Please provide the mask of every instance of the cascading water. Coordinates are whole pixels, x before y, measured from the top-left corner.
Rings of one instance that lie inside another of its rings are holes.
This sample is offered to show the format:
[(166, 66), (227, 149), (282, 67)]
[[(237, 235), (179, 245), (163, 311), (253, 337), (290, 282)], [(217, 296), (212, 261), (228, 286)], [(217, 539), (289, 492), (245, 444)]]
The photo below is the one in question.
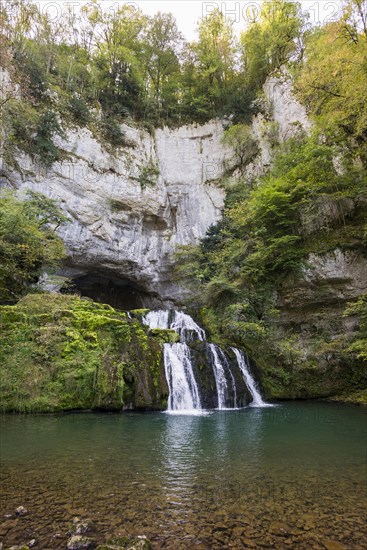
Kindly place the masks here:
[[(229, 362), (224, 352), (219, 346), (210, 343), (205, 344), (206, 339), (205, 332), (189, 315), (179, 311), (160, 310), (149, 312), (142, 320), (152, 329), (172, 329), (180, 335), (180, 343), (164, 344), (164, 357), (165, 373), (169, 388), (168, 412), (196, 414), (202, 410), (202, 401), (194, 372), (193, 358), (191, 350), (195, 342), (204, 342), (204, 351), (206, 344), (209, 351), (208, 356), (211, 364), (217, 391), (217, 408), (222, 410), (230, 408), (237, 408), (237, 384)], [(266, 406), (247, 367), (246, 357), (237, 349), (232, 348), (237, 360), (237, 365), (232, 366), (237, 372), (237, 381), (243, 389), (245, 395), (245, 388), (247, 387), (252, 397), (251, 406), (261, 407)], [(215, 408), (213, 401), (214, 397), (211, 391), (212, 398), (204, 400), (204, 405)], [(201, 371), (195, 370), (198, 377)], [(239, 382), (243, 378), (245, 385)]]
[(250, 406), (263, 407), (267, 405), (262, 399), (258, 389), (257, 388), (255, 381), (252, 377), (248, 369), (247, 359), (241, 351), (236, 348), (231, 348), (235, 354), (237, 359), (238, 365), (242, 373), (245, 380), (247, 386), (252, 396), (253, 400)]
[(213, 359), (212, 363), (216, 384), (218, 400), (218, 409), (223, 409), (227, 408), (228, 396), (228, 387), (224, 369), (222, 363), (219, 358), (217, 346), (213, 344), (208, 344), (209, 349)]
[[(180, 343), (170, 344), (164, 344), (164, 359), (166, 378), (168, 383), (169, 389), (168, 412), (178, 411), (192, 413), (202, 409), (198, 388), (193, 372), (190, 350), (186, 342), (187, 337), (191, 340), (195, 335), (201, 342), (205, 337), (205, 332), (194, 322), (192, 318), (182, 312), (156, 311), (150, 311), (142, 320), (151, 328), (168, 329), (175, 330), (180, 336)], [(170, 322), (170, 313), (172, 318)]]
[(221, 360), (226, 367), (227, 372), (228, 372), (231, 382), (233, 397), (233, 408), (237, 409), (237, 393), (236, 382), (228, 361), (223, 351), (220, 347), (218, 347), (218, 351), (221, 358)]
[(193, 373), (191, 362), (190, 351), (186, 343), (177, 343), (172, 345), (164, 344), (164, 359), (167, 381), (168, 379), (170, 394), (169, 392), (168, 411), (196, 411), (201, 410), (201, 404), (197, 385)]

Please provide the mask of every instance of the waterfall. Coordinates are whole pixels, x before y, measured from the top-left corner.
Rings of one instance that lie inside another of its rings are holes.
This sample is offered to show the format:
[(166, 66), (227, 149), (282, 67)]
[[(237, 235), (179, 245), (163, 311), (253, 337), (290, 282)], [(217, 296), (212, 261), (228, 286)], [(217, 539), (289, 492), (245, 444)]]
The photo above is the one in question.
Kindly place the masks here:
[[(213, 393), (208, 391), (212, 386), (203, 375), (202, 365), (194, 369), (192, 352), (190, 348), (195, 349), (194, 342), (206, 342), (205, 331), (188, 315), (180, 311), (166, 310), (151, 311), (143, 317), (143, 322), (153, 329), (172, 329), (180, 335), (180, 343), (164, 344), (164, 363), (166, 377), (169, 389), (168, 412), (196, 414), (203, 410), (201, 406), (215, 408), (215, 403)], [(206, 348), (210, 351), (207, 356), (212, 367), (212, 379), (216, 386), (216, 408), (220, 409), (237, 408), (237, 389), (236, 380), (231, 365), (224, 352), (218, 345), (208, 343)], [(231, 348), (235, 354), (238, 364), (233, 366), (239, 384), (242, 377), (252, 397), (251, 406), (261, 407), (266, 406), (248, 369), (247, 359), (242, 352), (235, 348)], [(195, 376), (195, 372), (201, 384), (201, 396)]]
[(218, 347), (218, 351), (224, 364), (226, 365), (227, 369), (227, 371), (231, 380), (231, 383), (233, 395), (233, 408), (237, 409), (237, 391), (236, 382), (233, 374), (226, 356), (225, 355), (223, 351), (220, 347)]
[(212, 364), (215, 378), (217, 391), (218, 401), (218, 409), (225, 409), (227, 404), (228, 398), (228, 387), (224, 369), (219, 357), (218, 353), (217, 346), (213, 344), (208, 344), (211, 353), (213, 358)]
[(252, 396), (253, 400), (250, 406), (260, 407), (268, 406), (262, 399), (258, 389), (255, 382), (250, 373), (248, 369), (247, 359), (241, 351), (236, 348), (231, 348), (235, 354), (237, 359), (238, 365), (242, 373), (247, 386)]
[(172, 345), (168, 344), (164, 344), (164, 359), (166, 376), (169, 386), (169, 392), (168, 411), (188, 411), (186, 412), (201, 410), (201, 404), (197, 385), (193, 373), (189, 348), (186, 343), (177, 343)]
[(193, 372), (190, 349), (185, 341), (191, 341), (195, 335), (198, 340), (204, 341), (205, 336), (205, 332), (196, 324), (192, 318), (183, 312), (157, 311), (151, 311), (143, 318), (143, 322), (147, 324), (150, 328), (168, 329), (175, 330), (180, 336), (180, 343), (170, 344), (164, 344), (164, 359), (166, 378), (168, 383), (169, 389), (168, 411), (194, 412), (202, 410), (198, 387)]

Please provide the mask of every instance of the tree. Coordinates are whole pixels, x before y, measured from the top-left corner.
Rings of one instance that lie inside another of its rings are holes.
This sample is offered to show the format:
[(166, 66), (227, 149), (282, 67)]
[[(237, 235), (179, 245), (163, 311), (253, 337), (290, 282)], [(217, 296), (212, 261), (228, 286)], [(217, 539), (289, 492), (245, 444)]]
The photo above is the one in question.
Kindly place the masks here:
[(147, 84), (147, 91), (148, 95), (152, 95), (154, 105), (158, 112), (158, 120), (163, 110), (168, 114), (170, 109), (174, 108), (177, 100), (178, 77), (180, 73), (180, 66), (179, 59), (184, 41), (182, 34), (179, 32), (175, 18), (171, 13), (163, 13), (159, 12), (152, 17), (148, 17), (144, 33), (142, 44), (142, 52), (141, 59)]
[(12, 192), (3, 192), (0, 198), (0, 300), (14, 302), (26, 292), (29, 285), (36, 282), (43, 266), (56, 266), (64, 256), (64, 247), (60, 238), (56, 234), (54, 230), (68, 219), (59, 210), (54, 202), (40, 194), (32, 192), (28, 194), (26, 201), (18, 200)]
[(248, 29), (242, 33), (241, 38), (246, 81), (251, 88), (260, 89), (269, 74), (280, 67), (294, 57), (300, 57), (302, 53), (302, 44), (301, 37), (305, 20), (299, 3), (288, 0), (267, 0), (262, 5), (260, 15), (251, 22)]
[(196, 73), (197, 84), (207, 97), (208, 102), (214, 112), (227, 104), (232, 91), (232, 86), (234, 79), (238, 50), (233, 30), (232, 25), (217, 8), (199, 24), (198, 31), (198, 41), (192, 44), (192, 49), (195, 55)]
[(332, 143), (347, 144), (359, 156), (367, 162), (367, 89), (366, 85), (367, 73), (367, 36), (365, 32), (365, 16), (367, 3), (354, 0), (350, 0), (347, 5), (340, 20), (316, 29), (308, 35), (306, 42), (306, 59), (299, 72), (296, 82), (296, 88), (302, 102), (307, 105), (311, 113), (316, 119), (327, 137)]
[(98, 67), (99, 98), (104, 109), (109, 115), (121, 115), (126, 116), (127, 112), (140, 114), (143, 88), (143, 82), (138, 55), (140, 48), (140, 36), (145, 24), (145, 18), (141, 15), (131, 6), (127, 4), (119, 8), (116, 12), (104, 13), (93, 6), (88, 15), (91, 26), (96, 28), (94, 39), (95, 50), (94, 61)]

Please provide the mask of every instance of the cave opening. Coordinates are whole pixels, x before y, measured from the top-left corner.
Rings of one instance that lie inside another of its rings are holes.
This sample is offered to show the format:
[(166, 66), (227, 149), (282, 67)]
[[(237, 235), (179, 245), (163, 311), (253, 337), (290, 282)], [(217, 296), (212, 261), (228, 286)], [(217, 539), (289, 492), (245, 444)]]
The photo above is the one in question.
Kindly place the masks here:
[(123, 310), (131, 310), (145, 308), (152, 308), (157, 299), (134, 283), (129, 280), (103, 274), (96, 273), (79, 275), (72, 278), (72, 283), (71, 288), (73, 292), (77, 292), (82, 296), (88, 297), (99, 303), (105, 303), (110, 305), (115, 308)]

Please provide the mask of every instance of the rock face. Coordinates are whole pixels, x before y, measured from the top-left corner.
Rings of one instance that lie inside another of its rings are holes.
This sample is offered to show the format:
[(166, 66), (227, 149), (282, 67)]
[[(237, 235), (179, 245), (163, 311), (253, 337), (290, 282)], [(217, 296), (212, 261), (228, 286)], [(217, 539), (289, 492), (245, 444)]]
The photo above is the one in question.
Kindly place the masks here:
[(271, 108), (271, 112), (273, 119), (278, 124), (279, 137), (282, 142), (292, 137), (300, 128), (307, 132), (311, 130), (312, 124), (307, 115), (305, 107), (299, 103), (293, 94), (292, 89), (292, 78), (283, 70), (281, 77), (269, 77), (264, 85), (264, 91)]
[(172, 130), (166, 128), (157, 129), (152, 136), (146, 131), (124, 126), (129, 145), (112, 153), (103, 148), (87, 129), (70, 131), (65, 140), (58, 140), (57, 145), (64, 151), (65, 160), (55, 163), (49, 171), (38, 170), (25, 155), (20, 159), (23, 175), (12, 173), (10, 179), (19, 189), (32, 189), (56, 200), (72, 221), (58, 230), (66, 244), (70, 257), (70, 270), (65, 271), (67, 275), (108, 279), (119, 284), (121, 293), (124, 287), (139, 294), (142, 303), (133, 303), (137, 307), (161, 302), (167, 303), (180, 299), (180, 292), (173, 282), (171, 273), (172, 255), (177, 245), (193, 243), (203, 237), (208, 227), (219, 219), (224, 200), (224, 191), (212, 182), (223, 175), (225, 169), (231, 162), (232, 152), (221, 144), (223, 130), (221, 122), (215, 121), (201, 126), (191, 125)]
[(367, 257), (359, 250), (344, 250), (337, 249), (323, 254), (310, 254), (307, 267), (299, 276), (286, 277), (278, 291), (276, 306), (280, 310), (277, 322), (280, 338), (290, 338), (292, 351), (288, 357), (284, 356), (287, 363), (289, 379), (283, 381), (278, 389), (273, 387), (270, 393), (273, 397), (300, 398), (326, 397), (334, 395), (346, 395), (366, 387), (367, 375), (366, 365), (361, 361), (351, 360), (346, 351), (358, 329), (360, 321), (357, 316), (345, 316), (346, 305), (367, 293)]
[(258, 145), (259, 151), (258, 155), (247, 165), (244, 172), (246, 179), (252, 179), (262, 175), (271, 165), (274, 154), (274, 145), (281, 143), (296, 135), (301, 131), (309, 134), (312, 124), (307, 116), (306, 109), (298, 102), (293, 93), (292, 88), (292, 78), (284, 69), (280, 76), (269, 77), (266, 81), (263, 88), (264, 92), (264, 98), (261, 102), (261, 112), (255, 116), (252, 122), (252, 133)]
[[(361, 295), (367, 293), (367, 258), (355, 251), (344, 251), (338, 249), (323, 255), (311, 254), (308, 259), (308, 268), (304, 270), (302, 276), (295, 279), (289, 278), (284, 282), (278, 296), (278, 306), (283, 313), (283, 321), (288, 324), (298, 325), (302, 333), (302, 327), (308, 327), (308, 333), (316, 333), (321, 327), (325, 330), (328, 324), (338, 323), (340, 333), (347, 332), (352, 328), (350, 318), (343, 318), (342, 314), (347, 303), (356, 299)], [(333, 330), (334, 338), (338, 334)]]
[[(116, 149), (103, 146), (88, 129), (69, 130), (66, 139), (55, 138), (55, 142), (62, 152), (63, 160), (46, 170), (33, 164), (30, 158), (24, 155), (17, 159), (22, 171), (9, 174), (8, 181), (19, 189), (37, 191), (56, 200), (69, 217), (71, 222), (58, 229), (69, 253), (68, 265), (60, 274), (72, 277), (84, 294), (119, 307), (132, 308), (170, 305), (181, 301), (182, 291), (172, 280), (173, 254), (178, 245), (196, 243), (220, 217), (224, 202), (225, 193), (216, 183), (224, 174), (235, 167), (235, 156), (232, 150), (222, 144), (224, 125), (219, 120), (202, 125), (191, 125), (173, 129), (156, 129), (152, 135), (145, 130), (123, 126), (128, 146)], [(281, 79), (270, 78), (264, 87), (270, 119), (277, 121), (276, 138), (283, 139), (293, 133), (297, 124), (306, 127), (308, 123), (304, 110), (291, 95), (291, 81), (284, 74)], [(264, 171), (271, 161), (272, 154), (264, 116), (260, 115), (253, 121), (253, 133), (259, 144), (259, 154), (246, 171), (247, 176), (258, 175)], [(9, 74), (2, 72), (2, 80), (8, 88), (11, 84)]]

